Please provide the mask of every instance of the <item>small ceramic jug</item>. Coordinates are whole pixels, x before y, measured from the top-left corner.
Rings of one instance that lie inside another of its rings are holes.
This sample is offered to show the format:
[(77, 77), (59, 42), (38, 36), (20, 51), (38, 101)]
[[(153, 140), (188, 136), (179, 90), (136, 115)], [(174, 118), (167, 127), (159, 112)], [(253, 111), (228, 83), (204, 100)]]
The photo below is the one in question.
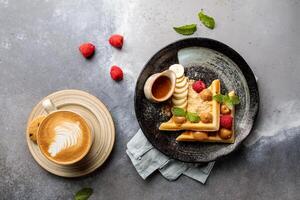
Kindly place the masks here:
[[(165, 71), (151, 75), (147, 80), (144, 86), (144, 93), (147, 99), (148, 99), (153, 102), (161, 102), (165, 101), (171, 97), (174, 92), (175, 88), (176, 80), (176, 75), (173, 71), (169, 70), (165, 70)], [(167, 77), (170, 81), (171, 82), (171, 86), (167, 94), (161, 98), (157, 98), (153, 95), (152, 90), (153, 85), (158, 78), (163, 76)]]

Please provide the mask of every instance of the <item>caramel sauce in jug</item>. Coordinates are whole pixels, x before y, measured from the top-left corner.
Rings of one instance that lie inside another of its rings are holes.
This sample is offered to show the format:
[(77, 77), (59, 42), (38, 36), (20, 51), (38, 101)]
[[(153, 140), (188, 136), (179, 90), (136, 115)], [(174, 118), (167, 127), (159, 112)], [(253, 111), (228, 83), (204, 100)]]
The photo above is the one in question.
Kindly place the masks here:
[(153, 95), (156, 99), (160, 99), (165, 97), (169, 92), (171, 89), (171, 80), (166, 76), (159, 76), (154, 82), (151, 90)]

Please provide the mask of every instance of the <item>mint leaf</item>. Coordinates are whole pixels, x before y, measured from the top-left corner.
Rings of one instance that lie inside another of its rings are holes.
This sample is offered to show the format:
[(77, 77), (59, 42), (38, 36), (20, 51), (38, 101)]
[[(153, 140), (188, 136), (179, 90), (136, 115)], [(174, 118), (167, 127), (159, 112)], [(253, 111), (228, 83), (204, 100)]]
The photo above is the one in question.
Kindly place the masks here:
[(225, 103), (231, 101), (229, 95), (227, 94), (225, 95), (223, 95), (223, 103)]
[(213, 99), (220, 103), (224, 103), (229, 109), (233, 109), (234, 105), (236, 105), (240, 103), (240, 100), (238, 96), (237, 95), (231, 96), (227, 95), (229, 94), (224, 95), (220, 94), (217, 94), (213, 96)]
[(197, 29), (196, 24), (188, 24), (190, 25), (186, 25), (178, 27), (173, 27), (174, 30), (178, 33), (184, 35), (192, 35)]
[(196, 123), (200, 121), (200, 118), (197, 113), (193, 113), (187, 112), (187, 115), (186, 116), (189, 121), (193, 123)]
[(223, 96), (223, 102), (229, 109), (233, 109), (233, 104), (231, 100), (231, 99), (228, 94), (224, 95)]
[(236, 95), (232, 96), (230, 98), (232, 102), (233, 105), (236, 105), (240, 103), (240, 100), (238, 96)]
[(93, 189), (89, 188), (82, 188), (82, 189), (78, 191), (75, 195), (75, 198), (73, 199), (78, 200), (86, 200), (92, 195), (93, 191)]
[(211, 17), (207, 15), (205, 15), (203, 9), (200, 10), (202, 11), (198, 13), (199, 20), (203, 23), (202, 24), (211, 29), (214, 29), (215, 25), (215, 23), (214, 18)]
[(172, 114), (175, 116), (181, 117), (185, 117), (186, 115), (186, 113), (184, 109), (177, 107), (173, 107), (171, 110)]
[(213, 96), (213, 100), (215, 100), (219, 103), (223, 103), (223, 95), (221, 94), (217, 94)]
[(231, 100), (226, 101), (224, 102), (227, 107), (232, 110), (234, 106), (234, 105)]

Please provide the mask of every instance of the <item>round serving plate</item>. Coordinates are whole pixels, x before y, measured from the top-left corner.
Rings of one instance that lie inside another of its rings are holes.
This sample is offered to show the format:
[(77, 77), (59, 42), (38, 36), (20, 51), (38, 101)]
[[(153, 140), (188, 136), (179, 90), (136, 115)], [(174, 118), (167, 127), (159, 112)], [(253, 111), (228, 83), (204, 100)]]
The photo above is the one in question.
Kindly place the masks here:
[[(166, 155), (172, 158), (187, 162), (195, 162), (199, 163), (213, 161), (232, 152), (239, 147), (242, 142), (250, 133), (258, 112), (259, 106), (259, 93), (255, 77), (252, 71), (246, 62), (238, 53), (228, 46), (215, 40), (204, 38), (188, 38), (173, 43), (165, 47), (159, 51), (148, 61), (138, 77), (135, 93), (135, 110), (137, 119), (142, 130), (149, 141), (153, 146)], [(159, 131), (159, 125), (163, 122), (165, 122), (171, 117), (164, 114), (168, 103), (153, 103), (146, 99), (143, 89), (145, 83), (148, 77), (155, 73), (164, 71), (171, 65), (176, 63), (182, 64), (185, 68), (185, 75), (192, 79), (198, 80), (200, 79), (208, 85), (215, 79), (220, 79), (221, 83), (221, 92), (224, 93), (234, 90), (240, 98), (241, 102), (236, 108), (235, 119), (235, 141), (233, 144), (213, 143), (187, 142), (179, 142), (174, 139), (182, 132), (178, 131)]]
[[(42, 153), (38, 147), (38, 145), (29, 139), (29, 134), (26, 134), (27, 143), (32, 156), (41, 167), (53, 174), (64, 177), (77, 177), (89, 174), (102, 165), (108, 157), (112, 150), (115, 138), (115, 130), (112, 118), (109, 112), (105, 106), (100, 100), (88, 93), (77, 90), (63, 90), (54, 93), (44, 98), (45, 99), (50, 99), (59, 110), (67, 110), (75, 112), (81, 115), (87, 122), (91, 130), (93, 141), (90, 151), (81, 161), (72, 165), (64, 166), (56, 164), (48, 160)], [(30, 123), (33, 119), (41, 115), (45, 115), (47, 114), (42, 105), (42, 100), (33, 109), (29, 117), (27, 125), (27, 131)]]

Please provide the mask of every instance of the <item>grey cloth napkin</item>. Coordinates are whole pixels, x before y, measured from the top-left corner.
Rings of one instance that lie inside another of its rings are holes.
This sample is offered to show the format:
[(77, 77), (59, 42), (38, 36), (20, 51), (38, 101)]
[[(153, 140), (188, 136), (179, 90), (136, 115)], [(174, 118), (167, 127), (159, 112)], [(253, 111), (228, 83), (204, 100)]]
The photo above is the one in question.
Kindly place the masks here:
[(196, 180), (204, 184), (206, 181), (213, 167), (215, 162), (211, 162), (201, 166), (196, 164), (186, 163), (171, 159), (160, 152), (153, 147), (148, 141), (140, 129), (136, 134), (127, 144), (127, 148), (126, 152), (137, 171), (140, 176), (145, 179), (155, 171), (158, 170), (162, 175), (164, 177), (170, 181), (173, 181), (179, 178), (182, 174), (186, 176)]

